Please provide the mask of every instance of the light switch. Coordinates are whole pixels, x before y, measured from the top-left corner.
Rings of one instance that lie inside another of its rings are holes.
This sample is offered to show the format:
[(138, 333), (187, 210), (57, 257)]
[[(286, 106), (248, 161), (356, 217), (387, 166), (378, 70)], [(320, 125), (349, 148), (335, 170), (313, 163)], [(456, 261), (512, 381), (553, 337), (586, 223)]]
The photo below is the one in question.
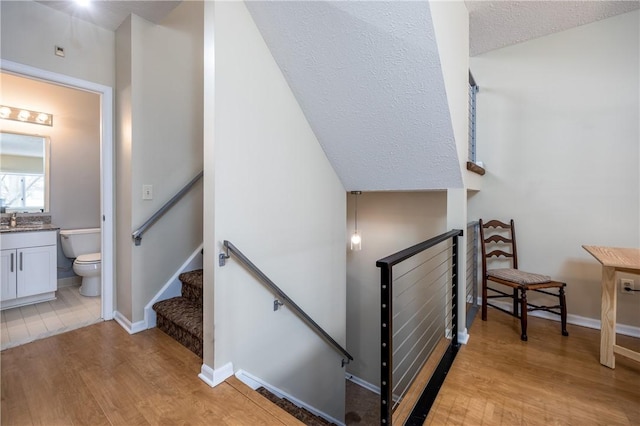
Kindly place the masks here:
[(143, 194), (142, 198), (144, 199), (142, 200), (152, 200), (153, 196), (153, 189), (152, 185), (148, 185), (148, 184), (142, 186)]

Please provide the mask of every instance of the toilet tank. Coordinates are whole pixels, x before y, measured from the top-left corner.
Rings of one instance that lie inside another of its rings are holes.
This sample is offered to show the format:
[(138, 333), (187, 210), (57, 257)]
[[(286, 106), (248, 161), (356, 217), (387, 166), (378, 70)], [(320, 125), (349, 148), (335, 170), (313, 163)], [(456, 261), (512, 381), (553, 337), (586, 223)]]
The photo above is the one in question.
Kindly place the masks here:
[(90, 228), (86, 229), (74, 229), (60, 230), (60, 237), (62, 249), (66, 257), (71, 258), (76, 258), (80, 255), (94, 253), (99, 253), (101, 250), (101, 232), (100, 228)]

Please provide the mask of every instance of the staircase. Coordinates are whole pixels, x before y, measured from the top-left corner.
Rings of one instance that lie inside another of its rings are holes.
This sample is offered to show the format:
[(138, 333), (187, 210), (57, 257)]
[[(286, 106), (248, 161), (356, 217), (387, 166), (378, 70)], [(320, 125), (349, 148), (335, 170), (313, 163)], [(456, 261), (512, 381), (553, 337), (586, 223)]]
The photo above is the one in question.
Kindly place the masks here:
[(179, 278), (182, 284), (181, 296), (154, 303), (153, 308), (157, 316), (157, 328), (161, 330), (202, 358), (203, 332), (203, 270), (201, 269), (180, 274)]

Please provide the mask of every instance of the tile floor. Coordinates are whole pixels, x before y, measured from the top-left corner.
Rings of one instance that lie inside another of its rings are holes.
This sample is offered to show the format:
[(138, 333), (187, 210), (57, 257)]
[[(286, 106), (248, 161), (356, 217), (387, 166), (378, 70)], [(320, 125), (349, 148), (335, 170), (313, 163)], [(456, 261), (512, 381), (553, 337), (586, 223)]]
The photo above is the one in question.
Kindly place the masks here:
[(101, 321), (101, 297), (85, 297), (80, 295), (78, 286), (60, 287), (56, 294), (56, 300), (8, 309), (1, 312), (1, 321), (0, 336), (1, 342), (0, 351), (16, 346), (92, 324)]

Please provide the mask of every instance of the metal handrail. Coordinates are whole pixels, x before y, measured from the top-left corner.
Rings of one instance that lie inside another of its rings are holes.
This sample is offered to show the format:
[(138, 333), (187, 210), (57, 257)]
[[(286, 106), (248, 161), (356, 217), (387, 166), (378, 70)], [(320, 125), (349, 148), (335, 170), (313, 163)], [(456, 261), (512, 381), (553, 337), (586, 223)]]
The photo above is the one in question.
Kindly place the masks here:
[(202, 171), (188, 183), (175, 195), (159, 209), (141, 226), (132, 233), (132, 238), (137, 246), (141, 245), (142, 236), (146, 231), (188, 192), (203, 175), (204, 171)]
[(230, 242), (226, 240), (223, 243), (226, 253), (220, 253), (219, 258), (220, 266), (224, 266), (226, 259), (230, 257), (229, 253), (233, 253), (238, 259), (243, 264), (250, 270), (265, 284), (278, 295), (279, 298), (283, 299), (284, 303), (288, 304), (298, 316), (302, 319), (317, 333), (323, 338), (337, 351), (347, 358), (348, 361), (342, 360), (342, 367), (354, 359), (340, 344), (336, 341), (319, 325), (281, 289), (270, 279), (254, 264), (236, 247)]

